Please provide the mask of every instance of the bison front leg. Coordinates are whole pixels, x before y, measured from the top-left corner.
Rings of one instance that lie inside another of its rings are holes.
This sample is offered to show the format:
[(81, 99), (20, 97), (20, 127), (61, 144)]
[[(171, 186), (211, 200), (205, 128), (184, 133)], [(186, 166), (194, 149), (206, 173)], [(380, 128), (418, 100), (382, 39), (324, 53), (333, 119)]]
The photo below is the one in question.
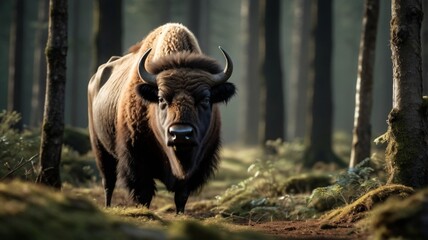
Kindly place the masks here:
[(186, 204), (190, 193), (189, 192), (187, 189), (188, 188), (182, 188), (178, 190), (176, 190), (174, 197), (174, 199), (176, 207), (176, 212), (177, 214), (181, 214), (184, 213), (185, 207)]
[(153, 179), (142, 179), (144, 180), (137, 181), (134, 185), (129, 188), (130, 195), (132, 199), (135, 203), (140, 204), (148, 208), (150, 207), (150, 202), (151, 204), (152, 199), (156, 192), (156, 188), (155, 183)]

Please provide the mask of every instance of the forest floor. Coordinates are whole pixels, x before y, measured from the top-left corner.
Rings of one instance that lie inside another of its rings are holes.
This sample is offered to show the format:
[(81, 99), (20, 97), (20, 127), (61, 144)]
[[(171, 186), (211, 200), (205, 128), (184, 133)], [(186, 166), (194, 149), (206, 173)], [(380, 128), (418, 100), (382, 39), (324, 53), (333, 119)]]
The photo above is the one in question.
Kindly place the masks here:
[[(324, 223), (320, 220), (316, 218), (297, 220), (271, 220), (264, 218), (261, 220), (256, 220), (246, 217), (230, 217), (220, 216), (216, 211), (211, 211), (206, 206), (216, 201), (216, 196), (223, 194), (230, 186), (239, 182), (248, 177), (247, 169), (254, 159), (250, 157), (255, 150), (247, 150), (240, 155), (234, 149), (230, 149), (223, 153), (224, 160), (218, 170), (216, 177), (207, 184), (200, 193), (190, 197), (186, 209), (184, 216), (176, 216), (174, 208), (173, 194), (166, 191), (160, 182), (157, 186), (158, 188), (157, 194), (154, 198), (149, 211), (157, 216), (148, 220), (137, 214), (118, 214), (123, 218), (142, 227), (158, 227), (165, 221), (173, 222), (183, 220), (196, 220), (203, 224), (210, 224), (221, 225), (231, 231), (254, 231), (262, 234), (274, 239), (368, 239), (368, 233), (363, 231), (360, 227), (346, 223), (333, 225)], [(88, 187), (76, 187), (64, 185), (64, 191), (83, 196), (92, 200), (101, 208), (103, 208), (104, 200), (104, 194), (100, 182), (95, 182)], [(130, 202), (124, 189), (117, 188), (113, 196), (112, 205), (115, 213), (129, 209), (135, 209), (136, 205)], [(300, 197), (302, 199), (309, 197), (309, 193)], [(109, 209), (105, 209), (106, 213), (111, 213)]]

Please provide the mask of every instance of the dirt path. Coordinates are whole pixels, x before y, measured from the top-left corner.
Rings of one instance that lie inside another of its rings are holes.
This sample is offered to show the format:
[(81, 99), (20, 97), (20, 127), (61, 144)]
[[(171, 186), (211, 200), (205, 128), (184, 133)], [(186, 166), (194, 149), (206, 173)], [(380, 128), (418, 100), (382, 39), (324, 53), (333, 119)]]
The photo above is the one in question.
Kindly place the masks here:
[(254, 224), (251, 229), (255, 231), (265, 233), (269, 235), (273, 236), (277, 239), (285, 239), (289, 240), (296, 239), (319, 239), (340, 240), (338, 239), (356, 240), (367, 239), (368, 235), (366, 233), (358, 232), (360, 231), (350, 224), (328, 225), (323, 225), (317, 220), (306, 220), (304, 221), (291, 221), (269, 222), (262, 223), (258, 224)]

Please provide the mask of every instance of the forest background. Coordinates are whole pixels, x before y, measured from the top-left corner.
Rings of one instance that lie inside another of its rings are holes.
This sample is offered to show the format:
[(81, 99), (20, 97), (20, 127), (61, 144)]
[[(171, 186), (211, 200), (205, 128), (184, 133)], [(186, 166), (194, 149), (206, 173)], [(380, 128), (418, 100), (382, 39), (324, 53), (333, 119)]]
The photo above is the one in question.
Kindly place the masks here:
[[(234, 61), (235, 69), (231, 82), (238, 86), (238, 95), (226, 107), (222, 107), (223, 117), (223, 138), (226, 143), (238, 143), (243, 141), (243, 131), (257, 131), (253, 129), (245, 129), (243, 109), (246, 94), (243, 86), (247, 83), (246, 64), (249, 58), (246, 49), (250, 28), (259, 29), (259, 24), (248, 26), (248, 19), (254, 17), (246, 10), (249, 1), (228, 1), (224, 0), (212, 1), (202, 1), (182, 0), (178, 1), (170, 0), (161, 1), (147, 0), (124, 0), (122, 14), (122, 53), (125, 54), (128, 48), (145, 37), (153, 29), (167, 22), (180, 22), (187, 26), (196, 34), (205, 53), (222, 62), (220, 53), (217, 48), (220, 45), (229, 52)], [(332, 62), (333, 128), (335, 132), (342, 132), (350, 136), (352, 132), (355, 102), (355, 85), (357, 74), (358, 56), (364, 1), (334, 0), (333, 5), (332, 19), (333, 37)], [(93, 59), (94, 39), (93, 28), (94, 9), (92, 1), (74, 0), (69, 2), (69, 33), (67, 63), (67, 81), (65, 111), (65, 123), (70, 126), (87, 127), (87, 84), (96, 67)], [(39, 88), (34, 65), (38, 60), (36, 55), (38, 30), (47, 28), (47, 24), (41, 24), (38, 20), (38, 1), (24, 1), (23, 17), (22, 60), (22, 84), (15, 91), (19, 92), (19, 105), (17, 110), (21, 113), (24, 126), (36, 127), (41, 124), (43, 105), (36, 103), (35, 88)], [(372, 136), (376, 137), (384, 133), (387, 128), (386, 120), (392, 104), (392, 79), (391, 52), (389, 42), (390, 1), (381, 1), (376, 48), (376, 59), (374, 71), (374, 80), (372, 120)], [(296, 67), (293, 36), (297, 25), (296, 14), (298, 1), (287, 0), (280, 3), (280, 53), (283, 78), (282, 77), (285, 105), (284, 137), (287, 141), (303, 135), (294, 133), (292, 121), (295, 115), (293, 108), (296, 104), (290, 97), (297, 90), (291, 83), (296, 74), (292, 72)], [(10, 26), (12, 19), (13, 0), (2, 0), (0, 4), (0, 109), (8, 109), (8, 77), (10, 34)], [(199, 26), (194, 24), (195, 12), (200, 22)], [(199, 29), (192, 29), (195, 25)], [(301, 95), (299, 101), (303, 101)]]

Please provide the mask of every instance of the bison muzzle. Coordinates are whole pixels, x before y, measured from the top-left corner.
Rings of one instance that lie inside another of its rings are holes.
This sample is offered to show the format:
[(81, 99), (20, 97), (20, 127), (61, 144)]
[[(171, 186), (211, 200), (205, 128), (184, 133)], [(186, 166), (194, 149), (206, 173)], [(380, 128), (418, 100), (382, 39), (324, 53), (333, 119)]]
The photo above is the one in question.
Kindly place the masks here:
[(235, 93), (235, 86), (227, 81), (232, 74), (233, 66), (230, 56), (220, 47), (226, 62), (224, 69), (214, 60), (203, 54), (193, 34), (183, 25), (170, 23), (155, 29), (143, 40), (131, 48), (129, 53), (121, 57), (113, 57), (106, 63), (100, 66), (90, 81), (88, 87), (88, 100), (89, 128), (92, 146), (102, 178), (105, 191), (105, 205), (110, 207), (112, 195), (118, 179), (122, 180), (132, 199), (137, 203), (149, 207), (156, 190), (155, 179), (160, 179), (169, 191), (175, 192), (176, 213), (183, 212), (189, 195), (202, 187), (213, 174), (219, 163), (220, 135), (221, 122), (218, 104), (229, 100)]

